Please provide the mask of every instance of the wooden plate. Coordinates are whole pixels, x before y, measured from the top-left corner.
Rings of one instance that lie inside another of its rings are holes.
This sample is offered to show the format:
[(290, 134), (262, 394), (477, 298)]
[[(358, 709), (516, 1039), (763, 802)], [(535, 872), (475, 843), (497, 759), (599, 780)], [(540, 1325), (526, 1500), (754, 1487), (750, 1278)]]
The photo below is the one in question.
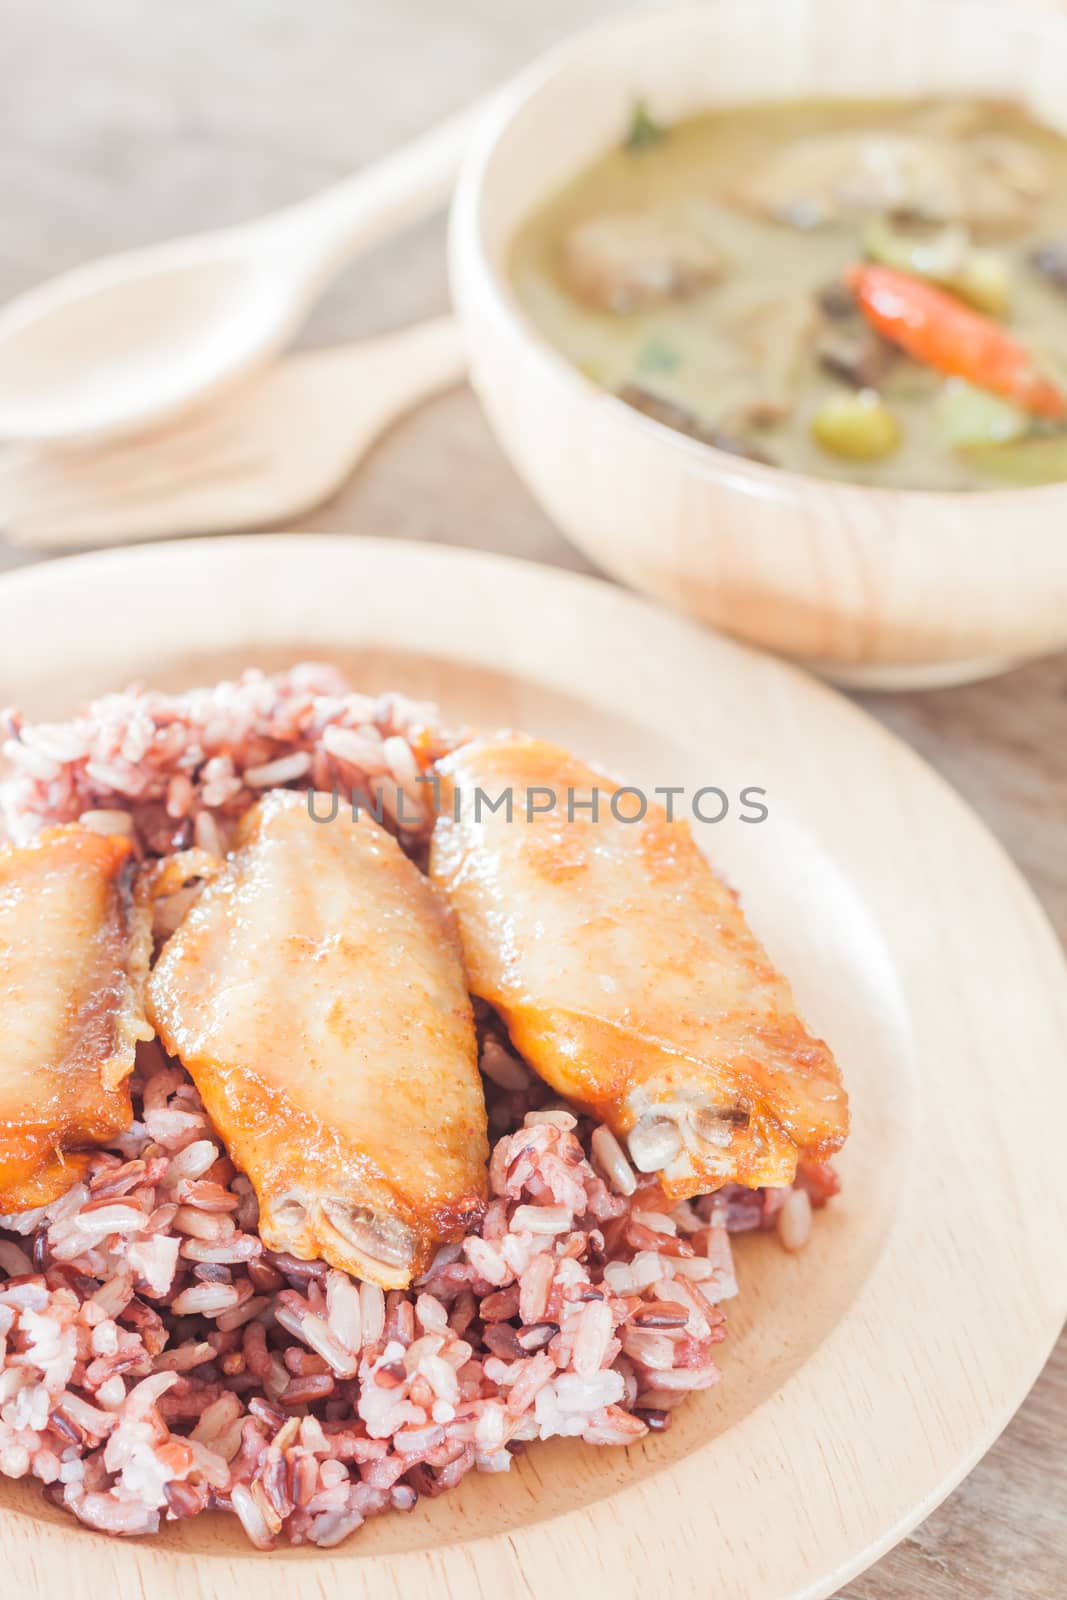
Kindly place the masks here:
[[(1067, 1312), (1062, 1240), (1067, 1233), (1067, 1182), (1060, 1154), (1067, 1121), (1067, 973), (1059, 946), (1015, 868), (955, 795), (912, 754), (844, 700), (790, 668), (690, 626), (610, 586), (500, 558), (415, 545), (285, 535), (126, 551), (33, 568), (0, 582), (0, 695), (37, 717), (69, 713), (86, 697), (138, 677), (168, 688), (209, 681), (251, 663), (273, 668), (311, 654), (336, 660), (361, 684), (436, 697), (451, 720), (516, 725), (557, 738), (640, 783), (722, 788), (734, 802), (724, 822), (697, 828), (702, 844), (740, 889), (753, 922), (796, 983), (803, 1009), (837, 1049), (854, 1103), (854, 1133), (841, 1161), (845, 1194), (818, 1221), (809, 1250), (792, 1258), (764, 1237), (739, 1242), (741, 1297), (732, 1306), (722, 1385), (679, 1410), (672, 1430), (625, 1452), (559, 1441), (531, 1448), (507, 1477), (468, 1478), (454, 1494), (372, 1523), (339, 1551), (254, 1554), (231, 1518), (173, 1524), (155, 1541), (124, 1543), (89, 1533), (43, 1503), (35, 1484), (4, 1484), (0, 1499), (6, 1593), (227, 1597), (252, 1584), (264, 1600), (315, 1600), (342, 1590), (376, 1596), (723, 1595), (735, 1600), (817, 1600), (869, 1563), (931, 1509), (991, 1444), (1039, 1372)], [(741, 822), (735, 797), (746, 786), (766, 789), (767, 821)]]

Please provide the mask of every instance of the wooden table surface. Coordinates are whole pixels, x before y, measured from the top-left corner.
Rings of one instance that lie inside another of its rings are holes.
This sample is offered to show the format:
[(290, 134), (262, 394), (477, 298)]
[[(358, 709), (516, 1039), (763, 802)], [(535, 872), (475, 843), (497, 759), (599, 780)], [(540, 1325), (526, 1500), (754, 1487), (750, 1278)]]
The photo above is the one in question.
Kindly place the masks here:
[[(0, 36), (0, 300), (47, 276), (95, 255), (246, 217), (311, 192), (407, 137), (513, 72), (536, 51), (588, 20), (623, 9), (617, 0), (327, 0), (184, 0), (180, 6), (145, 6), (142, 1), (6, 0)], [(1050, 1600), (1067, 1595), (1067, 1336), (1022, 1409), (987, 1458), (925, 1524), (841, 1595), (846, 1600)], [(1067, 658), (1059, 656), (988, 684), (947, 692), (866, 699), (868, 709), (921, 751), (972, 803), (1026, 873), (1062, 937), (1067, 939)], [(459, 391), (425, 407), (386, 438), (340, 496), (305, 521), (314, 529), (423, 539), (501, 551), (578, 570), (591, 570), (535, 506), (497, 450), (470, 392)], [(446, 306), (442, 223), (437, 218), (349, 271), (324, 302), (305, 335), (314, 344), (396, 325)], [(0, 568), (27, 559), (0, 541)]]

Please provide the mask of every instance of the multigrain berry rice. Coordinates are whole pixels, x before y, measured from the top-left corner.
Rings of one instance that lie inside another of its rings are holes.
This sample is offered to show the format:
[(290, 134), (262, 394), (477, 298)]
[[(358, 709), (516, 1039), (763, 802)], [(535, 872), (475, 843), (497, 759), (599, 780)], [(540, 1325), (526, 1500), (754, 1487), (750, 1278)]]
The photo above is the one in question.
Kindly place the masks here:
[(384, 806), (387, 820), (406, 841), (425, 839), (433, 823), (431, 788), (416, 779), (456, 741), (438, 726), (436, 708), (392, 693), (375, 697), (352, 692), (341, 675), (326, 665), (304, 664), (272, 677), (250, 670), (238, 681), (176, 695), (134, 689), (96, 699), (81, 716), (65, 724), (26, 724), (16, 711), (0, 715), (9, 774), (0, 787), (0, 827), (20, 841), (44, 824), (83, 821), (104, 831), (131, 831), (141, 852), (158, 856), (194, 846), (215, 852), (225, 847), (235, 822), (266, 790), (283, 786), (337, 791), (372, 810)]
[[(727, 1190), (667, 1209), (656, 1183), (636, 1172), (613, 1134), (561, 1106), (513, 1053), (491, 1012), (477, 1006), (491, 1135), (490, 1201), (477, 1232), (440, 1250), (427, 1275), (409, 1291), (388, 1293), (325, 1266), (266, 1251), (258, 1235), (255, 1194), (224, 1152), (186, 1072), (152, 1043), (138, 1051), (132, 1130), (94, 1157), (85, 1179), (45, 1210), (0, 1219), (0, 1474), (38, 1478), (48, 1495), (94, 1529), (137, 1535), (208, 1509), (234, 1512), (254, 1546), (268, 1550), (281, 1538), (333, 1547), (374, 1514), (447, 1491), (469, 1471), (505, 1472), (526, 1444), (557, 1435), (623, 1445), (670, 1426), (674, 1406), (720, 1380), (712, 1351), (725, 1336), (723, 1304), (736, 1293), (730, 1235), (775, 1225), (787, 1249), (802, 1246), (812, 1210), (837, 1189), (830, 1168), (809, 1168), (793, 1191)], [(432, 709), (395, 696), (358, 696), (328, 667), (302, 666), (272, 679), (259, 674), (178, 697), (140, 691), (105, 697), (72, 723), (33, 727), (9, 713), (0, 809), (7, 833), (23, 839), (45, 824), (72, 821), (131, 834), (143, 856), (225, 848), (234, 823), (264, 789), (286, 784), (370, 797), (382, 777), (403, 789), (420, 821), (396, 829), (417, 859), (433, 822), (425, 789), (414, 781), (450, 744)]]

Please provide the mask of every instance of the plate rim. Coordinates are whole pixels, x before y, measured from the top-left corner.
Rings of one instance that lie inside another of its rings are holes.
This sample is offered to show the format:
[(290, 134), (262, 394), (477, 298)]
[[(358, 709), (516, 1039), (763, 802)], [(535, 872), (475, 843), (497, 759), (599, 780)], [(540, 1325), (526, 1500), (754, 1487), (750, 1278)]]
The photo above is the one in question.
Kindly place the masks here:
[[(238, 568), (247, 557), (271, 568), (297, 560), (304, 568), (341, 562), (351, 569), (389, 570), (399, 585), (418, 567), (436, 569), (445, 589), (457, 579), (505, 590), (516, 584), (561, 597), (582, 595), (586, 616), (602, 611), (609, 627), (631, 622), (710, 667), (730, 660), (773, 701), (777, 694), (819, 707), (817, 720), (840, 726), (856, 744), (869, 746), (900, 773), (909, 797), (929, 796), (939, 815), (960, 829), (962, 856), (984, 862), (1014, 921), (1014, 928), (1040, 959), (1042, 979), (1055, 987), (1053, 1011), (1067, 1022), (1067, 963), (1058, 939), (1030, 886), (1004, 848), (951, 786), (912, 749), (853, 702), (789, 664), (698, 626), (601, 579), (506, 556), (413, 541), (292, 533), (189, 540), (97, 552), (21, 568), (0, 577), (0, 674), (7, 656), (5, 619), (31, 598), (76, 588), (83, 573), (90, 588), (118, 574), (150, 579), (154, 568)], [(316, 1554), (312, 1559), (277, 1559), (262, 1575), (265, 1582), (298, 1596), (316, 1594), (325, 1576), (357, 1578), (376, 1592), (419, 1592), (419, 1568), (428, 1594), (483, 1569), (505, 1585), (523, 1581), (525, 1557), (534, 1553), (547, 1572), (552, 1561), (540, 1547), (548, 1537), (565, 1535), (572, 1548), (588, 1548), (588, 1537), (575, 1529), (605, 1523), (616, 1528), (611, 1570), (635, 1582), (642, 1530), (627, 1521), (627, 1538), (618, 1535), (626, 1509), (639, 1507), (642, 1498), (669, 1500), (668, 1482), (679, 1485), (719, 1442), (712, 1439), (675, 1464), (584, 1507), (499, 1535), (476, 1535), (435, 1548), (396, 1554)], [(800, 1569), (788, 1589), (774, 1589), (775, 1600), (821, 1600), (878, 1558), (923, 1518), (957, 1485), (1007, 1424), (1048, 1358), (1067, 1313), (1067, 1285), (1060, 1300), (1048, 1302), (1023, 1372), (999, 1398), (981, 1427), (974, 1427), (947, 1471), (939, 1469), (910, 1506), (812, 1578)], [(39, 1536), (50, 1546), (66, 1545), (72, 1573), (97, 1554), (120, 1580), (135, 1569), (165, 1586), (175, 1554), (138, 1543), (86, 1539), (85, 1531), (73, 1525)], [(727, 1441), (749, 1427), (750, 1419), (802, 1398), (822, 1346), (777, 1391), (718, 1439)], [(245, 1572), (244, 1557), (208, 1552), (200, 1555), (201, 1572)], [(1051, 1216), (1067, 1227), (1067, 1179), (1060, 1177), (1050, 1196)], [(38, 1526), (34, 1519), (3, 1509), (0, 1526)], [(1050, 1101), (1067, 1106), (1067, 1086), (1049, 1084)], [(889, 1242), (869, 1272), (876, 1279)], [(545, 612), (530, 604), (519, 631), (529, 616)], [(753, 1586), (750, 1592), (761, 1597), (773, 1591)], [(854, 1321), (850, 1305), (841, 1324)], [(605, 1584), (608, 1568), (597, 1562)], [(823, 1344), (838, 1339), (836, 1328)], [(856, 1298), (867, 1297), (869, 1281)]]

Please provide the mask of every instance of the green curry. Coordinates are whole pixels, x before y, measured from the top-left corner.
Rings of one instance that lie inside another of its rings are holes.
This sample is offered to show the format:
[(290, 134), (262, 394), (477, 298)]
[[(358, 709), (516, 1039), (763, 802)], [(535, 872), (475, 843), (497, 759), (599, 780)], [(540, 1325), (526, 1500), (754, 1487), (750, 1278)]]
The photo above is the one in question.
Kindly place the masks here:
[(1024, 486), (1067, 479), (1067, 140), (999, 101), (789, 102), (742, 107), (663, 128), (639, 105), (627, 140), (571, 183), (527, 224), (515, 242), (510, 271), (519, 299), (544, 336), (594, 381), (667, 425), (715, 447), (795, 471), (891, 487), (957, 490)]

